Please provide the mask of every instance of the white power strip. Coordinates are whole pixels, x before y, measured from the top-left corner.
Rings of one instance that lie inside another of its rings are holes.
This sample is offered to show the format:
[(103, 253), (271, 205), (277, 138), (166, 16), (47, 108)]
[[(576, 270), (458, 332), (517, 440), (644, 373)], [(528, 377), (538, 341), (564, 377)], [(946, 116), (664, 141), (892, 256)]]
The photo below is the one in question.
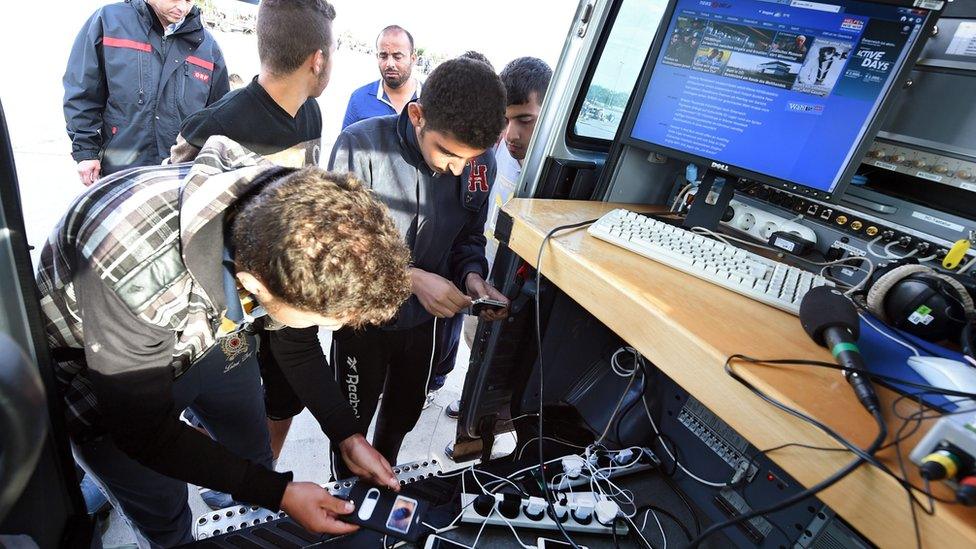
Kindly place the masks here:
[[(748, 235), (761, 242), (768, 242), (773, 233), (782, 231), (794, 234), (812, 242), (817, 243), (817, 235), (812, 229), (789, 219), (749, 205), (732, 198), (730, 205), (735, 214), (730, 221), (721, 221), (723, 225)], [(686, 200), (690, 202), (696, 192), (691, 192)]]
[(767, 242), (773, 233), (780, 231), (792, 233), (816, 244), (817, 240), (816, 234), (812, 229), (783, 217), (771, 213), (732, 199), (730, 206), (735, 213), (731, 220), (722, 224), (738, 231), (748, 234), (760, 241)]
[[(545, 510), (545, 502), (540, 498), (534, 498), (524, 499), (520, 502), (518, 515), (513, 518), (504, 517), (500, 513), (497, 502), (487, 517), (479, 513), (475, 508), (474, 501), (478, 496), (477, 494), (461, 494), (461, 502), (463, 510), (460, 521), (479, 525), (486, 523), (490, 525), (503, 526), (510, 524), (517, 530), (521, 528), (531, 528), (558, 531), (558, 527)], [(590, 493), (588, 508), (589, 521), (585, 524), (578, 522), (573, 512), (577, 507), (577, 503), (586, 498), (584, 493), (577, 493), (568, 499), (565, 505), (555, 504), (554, 507), (558, 516), (568, 515), (562, 523), (563, 527), (568, 531), (598, 534), (613, 534), (612, 528), (599, 523), (596, 518), (596, 511), (592, 509), (593, 502), (598, 501), (596, 496)], [(531, 506), (542, 507), (539, 518), (532, 518), (526, 515), (527, 508)], [(626, 535), (628, 531), (627, 525), (618, 522), (617, 535)]]

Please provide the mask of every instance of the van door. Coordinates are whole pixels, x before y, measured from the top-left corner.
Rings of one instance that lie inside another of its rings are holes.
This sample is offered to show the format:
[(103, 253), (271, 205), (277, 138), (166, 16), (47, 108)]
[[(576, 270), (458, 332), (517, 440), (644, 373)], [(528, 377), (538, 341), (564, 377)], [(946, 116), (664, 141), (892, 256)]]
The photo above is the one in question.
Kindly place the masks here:
[[(666, 7), (668, 0), (581, 0), (579, 4), (553, 75), (522, 169), (515, 197), (559, 199), (607, 200), (600, 185), (601, 175), (625, 108), (633, 91)], [(491, 282), (512, 299), (511, 315), (505, 322), (479, 323), (472, 347), (469, 368), (462, 395), (457, 437), (453, 454), (456, 460), (468, 459), (490, 450), (489, 443), (494, 433), (512, 430), (512, 402), (522, 399), (518, 392), (524, 388), (535, 359), (534, 281), (526, 278), (521, 261), (502, 245), (495, 258), (491, 273)], [(504, 243), (509, 229), (502, 214), (494, 230), (495, 237)], [(543, 329), (550, 301), (542, 294)]]
[(0, 103), (0, 282), (0, 368), (0, 546), (87, 547), (91, 545), (92, 532), (74, 470), (67, 437), (62, 426), (60, 403), (57, 398), (40, 316), (25, 232), (15, 167), (3, 109)]

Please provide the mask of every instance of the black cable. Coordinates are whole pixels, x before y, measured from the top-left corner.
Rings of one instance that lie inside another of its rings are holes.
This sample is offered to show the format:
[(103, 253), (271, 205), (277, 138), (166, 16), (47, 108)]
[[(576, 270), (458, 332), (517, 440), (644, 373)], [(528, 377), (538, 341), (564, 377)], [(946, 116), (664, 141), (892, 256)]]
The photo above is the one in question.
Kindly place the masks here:
[(637, 508), (635, 517), (639, 515), (643, 511), (651, 510), (669, 518), (680, 528), (682, 532), (689, 541), (692, 541), (694, 538), (691, 533), (681, 520), (679, 520), (673, 513), (654, 505), (647, 505)]
[[(632, 401), (626, 406), (624, 408), (617, 417), (617, 422), (615, 426), (615, 435), (617, 443), (622, 447), (625, 446), (621, 436), (620, 429), (621, 424), (625, 418), (640, 400), (640, 397)], [(641, 384), (638, 394), (642, 396), (645, 392), (647, 387), (647, 379), (643, 372), (640, 380)], [(635, 368), (638, 367), (636, 356), (635, 358)]]
[[(773, 513), (791, 506), (828, 488), (851, 473), (867, 461), (859, 455), (848, 464), (825, 479), (812, 486), (778, 502), (772, 505), (745, 513), (728, 520), (712, 525), (690, 542), (689, 547), (696, 547), (709, 536), (725, 528), (751, 519), (759, 516)], [(875, 411), (872, 415), (878, 425), (878, 433), (874, 440), (864, 452), (871, 456), (882, 445), (887, 435), (887, 427), (880, 412)]]
[[(725, 369), (729, 375), (748, 388), (755, 394), (767, 402), (784, 411), (817, 427), (864, 461), (869, 463), (894, 479), (900, 485), (907, 490), (922, 491), (906, 480), (900, 477), (885, 464), (881, 462), (863, 450), (857, 447), (835, 431), (817, 420), (799, 411), (782, 404), (768, 396), (732, 370), (730, 365), (732, 361), (737, 359), (749, 361), (755, 364), (771, 364), (775, 361), (761, 361), (740, 355), (734, 355), (726, 361)], [(824, 363), (817, 363), (811, 360), (809, 365), (817, 366)], [(787, 363), (795, 364), (799, 362), (791, 360)], [(931, 494), (926, 493), (930, 498)]]
[(652, 442), (659, 440), (661, 445), (667, 450), (666, 444), (670, 441), (671, 449), (671, 455), (674, 456), (672, 467), (670, 471), (666, 470), (666, 469), (662, 471), (666, 477), (673, 478), (679, 469), (678, 462), (678, 458), (679, 454), (677, 445), (671, 437), (661, 432), (653, 434)]
[(688, 511), (693, 521), (695, 530), (695, 535), (698, 535), (702, 532), (700, 519), (692, 504), (685, 493), (677, 486), (671, 478), (665, 476), (662, 477), (665, 482), (680, 499)]
[[(733, 360), (740, 360), (759, 365), (771, 365), (784, 364), (819, 367), (843, 371), (847, 369), (835, 364), (816, 361), (808, 361), (788, 359), (779, 359), (773, 360), (757, 359), (743, 355), (732, 355), (727, 361), (725, 367), (727, 373), (760, 397), (780, 409), (803, 420), (816, 426), (853, 453), (861, 457), (884, 473), (890, 476), (904, 488), (920, 492), (926, 496), (947, 504), (955, 504), (955, 501), (937, 497), (927, 491), (912, 484), (908, 481), (900, 477), (885, 464), (867, 454), (861, 449), (855, 446), (833, 430), (815, 419), (794, 409), (785, 406), (769, 398), (761, 391), (732, 371), (730, 365)], [(944, 390), (936, 388), (928, 387), (934, 392), (941, 394)], [(922, 504), (916, 499), (917, 504)]]
[[(922, 549), (921, 535), (916, 508), (916, 502), (913, 494), (910, 489), (906, 489), (916, 543), (917, 549)], [(895, 447), (895, 451), (899, 468), (903, 478), (907, 479), (907, 470), (901, 452), (900, 442), (896, 436), (894, 443)], [(902, 428), (908, 423), (903, 422)], [(899, 432), (902, 431), (900, 427)]]
[[(764, 456), (782, 449), (790, 447), (797, 447), (819, 451), (831, 451), (848, 452), (849, 450), (845, 448), (826, 447), (816, 446), (799, 443), (786, 443), (773, 447), (759, 450), (751, 455), (747, 463), (747, 469), (753, 465), (758, 457), (762, 455)], [(771, 520), (769, 517), (765, 517), (784, 537), (788, 541), (787, 546), (793, 545), (794, 541), (789, 534), (775, 520)], [(749, 501), (745, 489), (752, 485), (748, 483), (738, 485), (737, 489), (743, 499)]]
[(614, 543), (615, 549), (620, 549), (619, 539), (617, 533), (617, 522), (623, 520), (618, 516), (613, 519), (611, 523), (611, 531)]
[[(544, 401), (543, 380), (544, 376), (542, 335), (541, 330), (541, 276), (542, 258), (548, 241), (558, 232), (582, 227), (595, 223), (599, 219), (594, 219), (581, 222), (560, 226), (549, 231), (542, 240), (537, 257), (536, 266), (536, 289), (534, 298), (535, 312), (535, 331), (538, 357), (539, 401), (538, 434), (539, 439), (538, 446), (540, 481), (547, 505), (548, 510), (554, 517), (556, 514), (551, 493), (547, 485), (545, 473), (545, 460), (543, 450), (543, 413)], [(556, 520), (556, 525), (563, 536), (574, 549), (580, 549), (579, 545), (572, 539), (560, 521)]]
[[(895, 446), (901, 477), (879, 462), (871, 456), (869, 460), (861, 452), (857, 452), (859, 456), (893, 478), (905, 489), (909, 499), (917, 545), (921, 546), (921, 537), (915, 510), (916, 505), (927, 514), (935, 514), (934, 500), (952, 504), (957, 502), (936, 497), (931, 492), (928, 485), (923, 489), (916, 487), (907, 480), (907, 473), (901, 452), (900, 443), (908, 436), (915, 432), (923, 419), (932, 419), (939, 416), (925, 416), (925, 410), (919, 394), (914, 395), (919, 405), (919, 411), (903, 417), (896, 408), (903, 398), (912, 398), (908, 395), (901, 395), (893, 404), (893, 414), (904, 420), (892, 443), (881, 447)], [(833, 369), (844, 369), (833, 364), (821, 363), (814, 361), (774, 361), (758, 360), (740, 356), (739, 359), (758, 364), (786, 363), (806, 366), (825, 367)], [(730, 371), (729, 364), (735, 357), (731, 357), (726, 365), (726, 371), (735, 378), (755, 392), (759, 391)], [(928, 509), (923, 505), (914, 494), (915, 490), (922, 493), (929, 499)], [(780, 405), (759, 392), (759, 396), (779, 407)], [(916, 423), (908, 434), (904, 434), (905, 430), (912, 421)], [(801, 412), (789, 412), (798, 417), (805, 418)], [(830, 431), (825, 431), (835, 439), (840, 436)], [(966, 413), (971, 410), (959, 410), (955, 413)], [(839, 440), (844, 446), (849, 445), (843, 440)], [(938, 390), (931, 392), (940, 393), (944, 391)]]
[[(878, 435), (868, 448), (863, 450), (855, 446), (823, 423), (804, 413), (788, 406), (771, 397), (734, 371), (731, 366), (732, 361), (739, 359), (761, 364), (785, 363), (794, 364), (798, 361), (786, 360), (759, 361), (743, 355), (731, 355), (723, 366), (727, 374), (766, 402), (783, 411), (813, 425), (836, 440), (849, 449), (856, 455), (855, 459), (822, 481), (775, 504), (761, 509), (757, 509), (711, 526), (690, 543), (690, 547), (696, 547), (710, 535), (725, 528), (751, 519), (755, 517), (772, 513), (791, 506), (828, 488), (848, 475), (865, 462), (871, 462), (880, 467), (884, 465), (874, 459), (873, 455), (885, 441), (888, 430), (879, 410), (872, 410), (871, 414), (878, 427)], [(810, 364), (816, 361), (803, 361), (804, 364)]]
[[(976, 394), (919, 383), (904, 379), (877, 373), (860, 371), (860, 374), (874, 381), (885, 381), (889, 383), (895, 383), (911, 387), (935, 394), (972, 399), (976, 399)], [(837, 370), (844, 372), (851, 370), (837, 364), (813, 360), (785, 359), (759, 359), (740, 354), (730, 356), (728, 361), (739, 360), (756, 364), (810, 366)]]

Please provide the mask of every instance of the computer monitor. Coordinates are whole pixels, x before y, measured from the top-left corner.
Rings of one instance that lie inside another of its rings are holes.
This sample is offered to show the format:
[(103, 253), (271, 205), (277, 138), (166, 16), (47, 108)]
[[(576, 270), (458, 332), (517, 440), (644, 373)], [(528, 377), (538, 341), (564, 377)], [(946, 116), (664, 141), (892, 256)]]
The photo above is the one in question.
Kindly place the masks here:
[(842, 0), (672, 0), (656, 41), (640, 81), (635, 101), (622, 135), (625, 143), (702, 165), (714, 171), (778, 187), (826, 201), (838, 201), (881, 123), (889, 98), (900, 89), (936, 19), (943, 2), (883, 0), (866, 1)]

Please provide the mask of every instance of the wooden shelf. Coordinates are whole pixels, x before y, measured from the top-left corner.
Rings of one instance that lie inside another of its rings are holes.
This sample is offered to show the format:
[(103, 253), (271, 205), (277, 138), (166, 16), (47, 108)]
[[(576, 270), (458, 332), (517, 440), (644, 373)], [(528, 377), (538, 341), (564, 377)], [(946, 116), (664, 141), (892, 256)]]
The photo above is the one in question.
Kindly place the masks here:
[[(726, 374), (722, 366), (730, 355), (743, 354), (758, 358), (803, 358), (832, 362), (831, 354), (811, 341), (793, 316), (589, 236), (584, 228), (557, 234), (547, 245), (542, 260), (542, 273), (758, 448), (768, 448), (789, 442), (836, 447), (837, 443), (817, 429), (768, 405)], [(819, 368), (736, 365), (737, 372), (767, 394), (822, 421), (859, 445), (866, 446), (876, 436), (876, 424), (858, 402), (840, 372)], [(867, 465), (817, 496), (879, 547), (911, 547), (915, 541), (907, 494), (894, 479)], [(597, 218), (613, 208), (622, 207), (637, 211), (656, 211), (651, 207), (586, 201), (514, 199), (503, 208), (514, 220), (508, 247), (534, 266), (544, 236), (554, 227)], [(934, 516), (918, 513), (924, 545), (934, 547), (976, 547), (976, 509), (938, 504)], [(788, 448), (769, 455), (776, 463), (805, 486), (814, 485), (853, 459), (850, 453)], [(889, 428), (893, 434), (901, 423), (890, 411), (897, 394), (879, 387)], [(901, 445), (904, 458), (934, 422), (928, 421)], [(899, 470), (893, 446), (877, 454), (892, 470)], [(932, 489), (941, 496), (952, 499), (952, 492), (940, 485)], [(914, 466), (909, 463), (910, 480), (922, 486)], [(905, 414), (918, 406), (907, 401)]]

